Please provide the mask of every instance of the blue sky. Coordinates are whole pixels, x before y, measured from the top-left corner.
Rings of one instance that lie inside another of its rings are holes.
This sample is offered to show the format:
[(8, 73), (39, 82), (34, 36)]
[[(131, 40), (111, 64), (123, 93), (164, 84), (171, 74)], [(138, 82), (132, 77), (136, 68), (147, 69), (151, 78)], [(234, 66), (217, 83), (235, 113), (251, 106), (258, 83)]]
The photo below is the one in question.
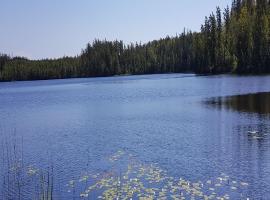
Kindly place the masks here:
[(205, 16), (210, 14), (218, 5), (222, 8), (231, 4), (231, 0), (1, 0), (0, 5), (0, 52), (9, 54), (25, 56), (34, 59), (49, 57), (60, 57), (66, 55), (75, 55), (80, 53), (87, 43), (92, 41), (96, 38), (109, 40), (120, 39), (126, 43), (138, 41), (144, 42), (155, 39), (158, 39), (167, 35), (172, 36), (182, 32), (184, 27), (195, 31), (199, 30)]

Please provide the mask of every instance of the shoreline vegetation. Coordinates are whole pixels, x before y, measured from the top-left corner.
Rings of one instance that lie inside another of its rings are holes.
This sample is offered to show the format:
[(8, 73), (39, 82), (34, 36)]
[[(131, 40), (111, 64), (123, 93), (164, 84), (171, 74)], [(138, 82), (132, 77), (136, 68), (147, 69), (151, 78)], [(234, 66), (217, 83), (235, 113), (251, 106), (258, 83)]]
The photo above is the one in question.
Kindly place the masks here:
[(24, 144), (23, 137), (19, 138), (16, 134), (16, 130), (14, 133), (8, 136), (4, 136), (3, 132), (0, 132), (1, 139), (0, 146), (1, 153), (0, 158), (1, 158), (0, 171), (0, 199), (13, 199), (15, 200), (28, 199), (53, 200), (54, 185), (54, 181), (55, 177), (53, 164), (51, 160), (41, 167), (37, 168), (36, 166), (25, 163)]
[(74, 78), (99, 77), (114, 76), (154, 74), (192, 72), (196, 74), (222, 74), (226, 73), (241, 74), (266, 74), (270, 73), (270, 0), (233, 0), (232, 5), (227, 7), (223, 12), (218, 6), (215, 12), (212, 12), (209, 17), (205, 17), (205, 21), (201, 28), (201, 32), (195, 32), (184, 30), (181, 34), (174, 36), (152, 41), (144, 44), (140, 43), (125, 44), (120, 40), (111, 41), (103, 40), (96, 40), (92, 43), (88, 43), (85, 49), (83, 49), (80, 55), (72, 57), (64, 57), (56, 59), (49, 59), (33, 60), (23, 57), (14, 57), (4, 54), (0, 54), (0, 81), (40, 80)]

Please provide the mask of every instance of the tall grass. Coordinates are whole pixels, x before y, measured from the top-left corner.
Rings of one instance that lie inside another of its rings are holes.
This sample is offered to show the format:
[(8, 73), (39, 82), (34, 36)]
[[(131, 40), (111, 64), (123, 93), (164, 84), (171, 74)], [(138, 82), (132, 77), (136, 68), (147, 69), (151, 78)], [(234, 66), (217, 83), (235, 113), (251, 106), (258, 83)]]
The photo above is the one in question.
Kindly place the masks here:
[(54, 170), (52, 162), (46, 167), (35, 167), (25, 162), (24, 155), (24, 143), (23, 137), (17, 137), (16, 130), (10, 135), (5, 135), (0, 133), (0, 161), (1, 159), (0, 168), (0, 199), (11, 200), (18, 200), (29, 199), (29, 197), (34, 200), (52, 200), (54, 192)]

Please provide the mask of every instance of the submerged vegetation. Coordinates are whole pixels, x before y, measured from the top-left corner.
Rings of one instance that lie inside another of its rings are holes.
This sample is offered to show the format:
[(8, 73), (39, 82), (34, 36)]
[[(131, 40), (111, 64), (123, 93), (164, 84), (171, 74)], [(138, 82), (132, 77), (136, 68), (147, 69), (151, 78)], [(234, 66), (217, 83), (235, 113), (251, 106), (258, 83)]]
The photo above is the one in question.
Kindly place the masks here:
[(23, 80), (52, 79), (65, 78), (107, 76), (126, 74), (143, 74), (158, 73), (181, 72), (210, 73), (225, 73), (229, 72), (242, 73), (270, 73), (270, 0), (233, 0), (231, 8), (227, 7), (223, 12), (218, 6), (216, 12), (205, 18), (205, 22), (201, 27), (201, 31), (197, 32), (185, 31), (179, 35), (149, 42), (145, 44), (138, 43), (125, 45), (122, 41), (105, 41), (95, 40), (92, 44), (88, 44), (79, 56), (73, 57), (65, 57), (57, 59), (30, 60), (22, 57), (10, 57), (4, 54), (0, 55), (0, 81)]
[(109, 158), (109, 160), (112, 164), (112, 169), (107, 172), (99, 174), (85, 174), (77, 180), (72, 180), (67, 184), (68, 192), (76, 190), (80, 192), (79, 196), (83, 199), (97, 199), (112, 200), (116, 199), (127, 200), (134, 199), (145, 200), (158, 199), (162, 200), (171, 199), (206, 199), (204, 200), (211, 199), (248, 199), (247, 189), (249, 185), (248, 183), (235, 180), (223, 173), (218, 177), (202, 181), (192, 182), (184, 179), (169, 176), (167, 172), (156, 165), (152, 164), (144, 164), (136, 160), (135, 157), (122, 151), (118, 151), (116, 154)]
[(93, 199), (116, 200), (116, 199), (127, 200), (133, 199), (146, 200), (161, 199), (159, 200), (174, 199), (202, 199), (206, 200), (215, 199), (248, 199), (248, 193), (249, 183), (235, 179), (223, 173), (216, 177), (207, 177), (203, 180), (194, 181), (190, 181), (183, 178), (170, 176), (167, 171), (162, 169), (156, 164), (146, 164), (141, 162), (133, 155), (121, 150), (103, 160), (108, 169), (98, 172), (84, 171), (80, 173), (82, 175), (75, 176), (67, 173), (67, 177), (74, 177), (62, 187), (66, 189), (60, 197), (55, 191), (60, 188), (55, 189), (55, 185), (59, 184), (57, 181), (58, 174), (54, 172), (52, 164), (47, 165), (50, 167), (28, 165), (24, 160), (23, 149), (23, 145), (17, 146), (18, 141), (9, 142), (6, 140), (2, 142), (2, 161), (0, 165), (0, 176), (1, 180), (0, 193), (0, 199), (35, 199), (40, 200), (63, 199)]

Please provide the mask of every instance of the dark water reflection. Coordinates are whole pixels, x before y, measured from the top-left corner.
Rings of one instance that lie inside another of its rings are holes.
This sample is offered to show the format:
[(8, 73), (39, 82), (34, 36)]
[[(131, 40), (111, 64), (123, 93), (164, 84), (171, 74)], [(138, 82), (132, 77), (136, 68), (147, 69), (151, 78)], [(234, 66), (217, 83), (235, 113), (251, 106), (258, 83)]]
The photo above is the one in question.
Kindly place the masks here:
[(249, 94), (230, 96), (220, 97), (216, 97), (212, 98), (206, 102), (208, 104), (212, 106), (216, 107), (220, 109), (225, 108), (231, 109), (240, 112), (254, 113), (263, 114), (270, 114), (270, 93), (268, 92), (264, 92), (260, 93)]

